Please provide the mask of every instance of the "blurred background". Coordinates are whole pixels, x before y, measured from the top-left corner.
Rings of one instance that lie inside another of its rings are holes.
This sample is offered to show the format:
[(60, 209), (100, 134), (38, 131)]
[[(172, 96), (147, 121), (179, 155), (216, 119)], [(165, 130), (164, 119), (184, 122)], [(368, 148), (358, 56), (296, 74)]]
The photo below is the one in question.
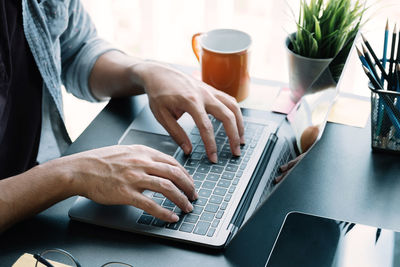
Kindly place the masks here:
[[(81, 0), (96, 26), (100, 36), (112, 43), (118, 48), (133, 56), (146, 59), (152, 59), (170, 63), (192, 66), (198, 66), (198, 62), (193, 54), (191, 46), (191, 38), (194, 33), (207, 31), (217, 28), (235, 28), (249, 33), (253, 40), (251, 55), (250, 75), (253, 77), (284, 82), (288, 82), (288, 74), (284, 42), (287, 34), (295, 31), (295, 21), (298, 17), (300, 0), (127, 0)], [(367, 5), (371, 6), (367, 13), (368, 20), (363, 28), (363, 32), (370, 41), (371, 45), (378, 51), (382, 50), (380, 46), (383, 39), (383, 32), (387, 17), (391, 23), (391, 31), (396, 20), (400, 23), (400, 0), (369, 0)], [(63, 91), (64, 107), (67, 130), (74, 141), (106, 104), (106, 102), (98, 103), (88, 103), (78, 99)], [(362, 95), (369, 95), (369, 90), (357, 86), (349, 86), (340, 90), (347, 92)], [(347, 80), (355, 80), (354, 75), (348, 75)], [(357, 84), (356, 80), (345, 84)], [(364, 75), (357, 75), (364, 79)]]

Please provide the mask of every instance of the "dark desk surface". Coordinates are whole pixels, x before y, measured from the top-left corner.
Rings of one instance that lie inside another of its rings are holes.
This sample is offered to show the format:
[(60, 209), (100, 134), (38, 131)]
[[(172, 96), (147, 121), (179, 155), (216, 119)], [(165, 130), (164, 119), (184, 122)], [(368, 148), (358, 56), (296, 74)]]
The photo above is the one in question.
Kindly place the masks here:
[[(95, 226), (68, 220), (67, 212), (75, 198), (68, 199), (32, 218), (16, 225), (0, 236), (0, 266), (10, 266), (24, 252), (35, 253), (47, 248), (59, 247), (68, 250), (79, 259), (83, 266), (99, 266), (108, 260), (119, 260), (131, 263), (135, 266), (226, 266), (238, 265), (243, 266), (263, 266), (268, 256), (286, 214), (291, 211), (299, 211), (377, 226), (400, 230), (400, 165), (398, 156), (371, 153), (370, 144), (370, 126), (363, 129), (328, 123), (323, 137), (281, 184), (257, 213), (248, 222), (224, 251), (217, 251)], [(127, 126), (137, 114), (146, 101), (144, 96), (134, 98), (113, 100), (107, 106), (69, 149), (68, 154), (97, 147), (115, 144)]]

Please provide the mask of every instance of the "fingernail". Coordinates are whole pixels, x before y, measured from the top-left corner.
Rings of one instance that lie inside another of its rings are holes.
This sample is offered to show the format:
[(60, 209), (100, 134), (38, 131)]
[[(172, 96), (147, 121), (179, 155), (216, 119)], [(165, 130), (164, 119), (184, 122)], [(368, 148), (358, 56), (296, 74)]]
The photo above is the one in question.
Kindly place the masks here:
[(235, 151), (234, 152), (236, 156), (240, 156), (241, 154), (240, 144), (239, 146), (238, 144), (235, 148)]
[(186, 144), (182, 144), (182, 146), (181, 147), (185, 154), (189, 154), (190, 152), (190, 147)]
[(215, 163), (219, 162), (218, 161), (217, 153), (213, 152), (210, 157), (211, 158), (209, 158), (211, 162)]
[(240, 137), (240, 142), (241, 144), (245, 144), (245, 139), (244, 135)]
[(171, 221), (175, 222), (179, 221), (179, 217), (174, 213), (173, 213), (170, 215)]
[(193, 209), (193, 207), (191, 203), (188, 203), (186, 207), (187, 212), (191, 212)]
[(199, 193), (195, 192), (194, 193), (192, 196), (192, 200), (194, 200), (198, 199), (198, 194)]

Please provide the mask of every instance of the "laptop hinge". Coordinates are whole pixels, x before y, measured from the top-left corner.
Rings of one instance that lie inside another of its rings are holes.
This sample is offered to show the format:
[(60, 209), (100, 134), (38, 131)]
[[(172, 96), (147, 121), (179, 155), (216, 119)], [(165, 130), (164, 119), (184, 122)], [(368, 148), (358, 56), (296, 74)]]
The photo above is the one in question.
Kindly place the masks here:
[[(250, 196), (254, 195), (256, 189), (259, 184), (267, 166), (273, 150), (278, 139), (276, 132), (270, 134), (269, 138), (260, 158), (259, 162), (258, 162), (254, 171), (251, 179), (240, 201), (237, 209), (234, 215), (231, 220), (230, 225), (232, 225), (236, 228), (239, 228), (243, 222), (246, 213), (250, 205), (251, 200)], [(234, 230), (234, 228), (231, 229)]]

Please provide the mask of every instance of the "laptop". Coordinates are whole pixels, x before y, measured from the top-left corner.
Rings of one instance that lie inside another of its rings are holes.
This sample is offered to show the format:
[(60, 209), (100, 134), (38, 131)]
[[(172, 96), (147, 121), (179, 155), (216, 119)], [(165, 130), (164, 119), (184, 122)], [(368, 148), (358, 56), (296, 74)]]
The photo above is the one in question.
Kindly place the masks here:
[(294, 212), (288, 214), (285, 220), (271, 252), (265, 265), (267, 267), (281, 267), (302, 266), (317, 267), (321, 266), (342, 267), (360, 266), (367, 267), (389, 267), (400, 266), (400, 233), (391, 229), (383, 229), (359, 223), (345, 221), (303, 213)]
[(156, 120), (147, 105), (127, 129), (119, 141), (120, 145), (139, 144), (146, 145), (173, 156), (183, 165), (192, 176), (199, 198), (193, 204), (194, 209), (191, 213), (185, 214), (173, 203), (157, 192), (145, 191), (143, 193), (160, 205), (177, 213), (180, 218), (178, 223), (166, 223), (135, 207), (123, 205), (107, 206), (96, 203), (83, 197), (79, 197), (69, 211), (70, 219), (121, 230), (181, 241), (214, 248), (222, 248), (228, 245), (238, 231), (255, 212), (259, 205), (263, 204), (276, 187), (273, 181), (279, 174), (279, 167), (297, 156), (296, 135), (283, 116), (277, 120), (265, 119), (269, 116), (244, 116), (246, 144), (242, 148), (242, 153), (240, 157), (235, 157), (231, 155), (228, 139), (221, 122), (210, 116), (213, 125), (218, 151), (218, 163), (213, 164), (208, 161), (198, 130), (190, 116), (186, 114), (180, 118), (178, 122), (187, 133), (193, 145), (193, 151), (190, 156), (185, 156), (183, 152)]

